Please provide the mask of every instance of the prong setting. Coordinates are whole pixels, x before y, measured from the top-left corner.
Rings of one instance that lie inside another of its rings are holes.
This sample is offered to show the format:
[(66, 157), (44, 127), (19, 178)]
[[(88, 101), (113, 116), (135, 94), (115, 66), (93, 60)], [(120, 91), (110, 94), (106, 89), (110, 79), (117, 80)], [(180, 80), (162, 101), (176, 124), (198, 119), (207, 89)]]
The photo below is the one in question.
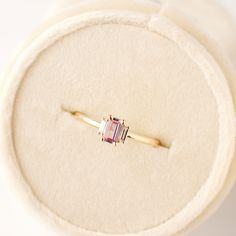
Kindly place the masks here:
[(117, 143), (124, 143), (127, 137), (129, 127), (125, 125), (125, 121), (121, 119), (116, 118), (110, 115), (107, 119), (105, 116), (100, 124), (99, 131), (98, 133), (102, 136), (101, 137), (102, 141), (107, 142), (116, 146)]

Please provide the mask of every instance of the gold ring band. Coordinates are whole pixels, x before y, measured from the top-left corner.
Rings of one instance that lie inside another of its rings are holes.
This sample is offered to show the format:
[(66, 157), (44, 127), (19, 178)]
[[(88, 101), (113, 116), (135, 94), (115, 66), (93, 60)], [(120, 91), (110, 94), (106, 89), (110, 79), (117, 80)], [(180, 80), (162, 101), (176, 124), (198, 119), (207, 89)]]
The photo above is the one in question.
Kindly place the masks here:
[(130, 138), (140, 142), (146, 144), (150, 145), (156, 148), (157, 147), (163, 146), (160, 140), (155, 138), (152, 138), (137, 134), (134, 133), (129, 131), (129, 127), (125, 125), (124, 120), (118, 119), (111, 116), (103, 118), (102, 122), (98, 122), (92, 119), (88, 116), (81, 112), (78, 111), (70, 113), (77, 119), (91, 126), (95, 127), (99, 129), (99, 134), (103, 135), (102, 136), (102, 141), (105, 141), (114, 144), (116, 144), (120, 142), (124, 143), (124, 142), (126, 138)]

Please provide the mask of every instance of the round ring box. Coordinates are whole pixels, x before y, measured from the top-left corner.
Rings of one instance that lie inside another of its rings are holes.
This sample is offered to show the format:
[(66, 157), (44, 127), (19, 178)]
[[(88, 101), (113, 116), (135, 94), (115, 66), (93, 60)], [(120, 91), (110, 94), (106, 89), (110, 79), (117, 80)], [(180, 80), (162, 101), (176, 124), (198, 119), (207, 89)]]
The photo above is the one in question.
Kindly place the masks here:
[[(158, 235), (162, 236), (182, 234), (201, 222), (221, 203), (235, 180), (235, 74), (233, 61), (236, 57), (235, 30), (231, 21), (223, 10), (213, 1), (164, 1), (160, 3), (153, 1), (117, 1), (73, 1), (61, 4), (51, 17), (37, 30), (23, 48), (2, 78), (1, 119), (1, 153), (6, 157), (22, 191), (41, 212), (68, 233), (75, 235)], [(129, 140), (123, 145), (113, 146), (99, 141), (96, 130), (74, 119), (66, 110), (78, 110), (86, 113), (98, 120), (109, 114), (124, 118), (133, 130), (148, 136), (160, 138), (169, 148), (155, 148)], [(211, 17), (203, 14), (210, 8)]]

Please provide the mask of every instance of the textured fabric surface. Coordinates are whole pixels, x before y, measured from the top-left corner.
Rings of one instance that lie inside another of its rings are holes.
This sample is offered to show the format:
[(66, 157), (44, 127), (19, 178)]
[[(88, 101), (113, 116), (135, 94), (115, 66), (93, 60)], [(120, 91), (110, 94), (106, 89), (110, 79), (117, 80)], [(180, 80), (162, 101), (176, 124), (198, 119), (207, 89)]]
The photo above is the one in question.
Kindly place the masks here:
[[(232, 158), (234, 142), (234, 115), (231, 98), (224, 76), (211, 56), (189, 36), (163, 17), (124, 13), (117, 18), (115, 13), (107, 13), (103, 12), (74, 18), (59, 25), (43, 36), (29, 48), (13, 71), (6, 87), (4, 105), (8, 115), (5, 122), (7, 135), (12, 132), (14, 147), (11, 151), (27, 185), (29, 185), (35, 199), (45, 208), (59, 216), (77, 231), (77, 227), (91, 231), (106, 233), (133, 233), (142, 231), (146, 234), (169, 235), (177, 232), (199, 215), (218, 194), (224, 183)], [(157, 136), (170, 146), (169, 150), (164, 148), (154, 149), (130, 140), (123, 146), (114, 147), (99, 142), (95, 130), (73, 119), (63, 108), (84, 111), (98, 120), (110, 113), (126, 119), (132, 129), (150, 136)], [(85, 27), (87, 18), (93, 19), (88, 22), (89, 27)], [(9, 122), (13, 115), (12, 128)], [(6, 143), (10, 148), (12, 144)]]
[[(18, 96), (14, 120), (16, 149), (23, 171), (40, 198), (57, 213), (75, 224), (89, 229), (114, 233), (141, 230), (162, 223), (185, 205), (194, 196), (206, 179), (212, 166), (218, 144), (218, 115), (214, 97), (203, 78), (203, 74), (187, 56), (166, 39), (133, 27), (108, 25), (100, 27), (93, 27), (67, 37), (42, 54), (28, 72)], [(79, 123), (61, 110), (61, 107), (72, 110), (80, 110), (100, 119), (105, 115), (112, 114), (125, 118), (135, 131), (151, 136), (158, 136), (171, 147), (170, 151), (155, 149), (130, 141), (114, 150), (113, 146), (98, 142), (97, 131)], [(175, 112), (175, 119), (171, 116)], [(197, 115), (191, 116), (196, 111)], [(172, 69), (168, 70), (170, 64)]]

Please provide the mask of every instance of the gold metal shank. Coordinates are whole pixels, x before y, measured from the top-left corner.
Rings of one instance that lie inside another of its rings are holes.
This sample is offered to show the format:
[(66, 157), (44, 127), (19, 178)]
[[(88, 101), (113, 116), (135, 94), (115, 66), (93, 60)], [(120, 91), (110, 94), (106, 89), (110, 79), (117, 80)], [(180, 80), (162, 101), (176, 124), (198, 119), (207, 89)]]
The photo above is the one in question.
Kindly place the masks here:
[[(146, 144), (150, 145), (156, 148), (157, 147), (163, 146), (160, 140), (155, 138), (147, 137), (142, 135), (136, 134), (132, 132), (129, 131), (127, 137), (140, 142)], [(71, 112), (72, 115), (77, 119), (91, 126), (98, 128), (100, 127), (100, 122), (98, 122), (90, 118), (85, 114), (81, 112), (75, 111), (77, 112)]]

